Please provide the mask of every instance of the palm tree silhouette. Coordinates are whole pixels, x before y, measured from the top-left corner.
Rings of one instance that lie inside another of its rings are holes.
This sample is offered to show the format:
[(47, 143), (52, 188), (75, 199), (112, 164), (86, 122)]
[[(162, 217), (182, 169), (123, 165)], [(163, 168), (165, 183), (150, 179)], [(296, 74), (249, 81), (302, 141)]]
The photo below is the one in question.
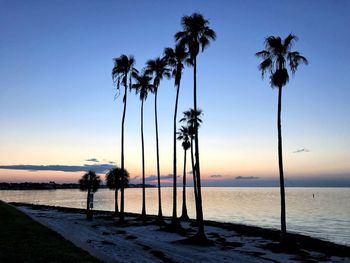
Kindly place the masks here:
[[(198, 196), (197, 181), (196, 172), (195, 157), (194, 159), (193, 147), (195, 135), (195, 127), (199, 128), (202, 122), (201, 115), (202, 117), (202, 110), (198, 109), (197, 113), (191, 108), (188, 110), (183, 112), (183, 118), (180, 119), (180, 122), (186, 122), (186, 125), (188, 129), (188, 133), (190, 140), (191, 163), (192, 167), (192, 171), (194, 186), (194, 194), (196, 202), (197, 202)], [(198, 212), (197, 206), (196, 204), (196, 216)]]
[[(186, 16), (182, 17), (181, 23), (184, 31), (177, 32), (175, 35), (175, 40), (181, 45), (187, 47), (190, 57), (191, 64), (192, 64), (194, 69), (193, 73), (194, 87), (193, 91), (194, 105), (194, 111), (198, 112), (197, 111), (197, 85), (196, 81), (197, 63), (197, 57), (200, 50), (204, 51), (204, 50), (209, 44), (210, 40), (215, 40), (217, 34), (209, 26), (209, 21), (205, 19), (200, 13), (194, 13), (190, 16)], [(195, 153), (196, 167), (197, 191), (197, 200), (196, 204), (198, 212), (197, 215), (198, 230), (197, 237), (200, 239), (206, 239), (204, 230), (203, 211), (202, 207), (201, 184), (200, 173), (199, 150), (198, 129), (199, 128), (195, 127)]]
[(108, 188), (114, 190), (115, 190), (115, 213), (117, 216), (118, 212), (118, 189), (122, 189), (127, 187), (129, 182), (129, 173), (124, 169), (117, 167), (109, 170), (106, 175), (106, 183)]
[(272, 88), (278, 88), (278, 110), (277, 117), (278, 139), (278, 157), (280, 180), (281, 213), (281, 244), (285, 243), (286, 239), (286, 212), (285, 199), (284, 176), (283, 168), (282, 145), (281, 122), (282, 87), (286, 85), (289, 80), (289, 74), (286, 65), (287, 61), (289, 63), (289, 67), (293, 75), (295, 73), (300, 63), (308, 64), (308, 60), (297, 51), (291, 51), (293, 42), (297, 40), (296, 36), (290, 34), (282, 41), (281, 37), (270, 36), (265, 39), (265, 50), (256, 53), (256, 56), (262, 58), (263, 60), (259, 65), (259, 69), (262, 73), (262, 77), (268, 71), (270, 74), (270, 84)]
[[(112, 70), (112, 78), (116, 83), (117, 91), (120, 92), (120, 81), (124, 87), (124, 91), (123, 102), (124, 105), (123, 110), (121, 130), (121, 169), (125, 170), (124, 161), (124, 126), (126, 111), (127, 98), (128, 76), (129, 78), (129, 89), (131, 89), (132, 84), (131, 80), (132, 72), (136, 72), (136, 69), (134, 68), (135, 60), (133, 56), (127, 56), (123, 54), (119, 57), (114, 59), (114, 66)], [(120, 220), (123, 221), (124, 219), (124, 187), (121, 187), (121, 203)], [(118, 208), (117, 199), (118, 194), (116, 188), (115, 199), (115, 208)], [(115, 213), (119, 213), (116, 210)]]
[(176, 225), (177, 215), (177, 159), (176, 161), (177, 153), (176, 141), (177, 123), (177, 113), (179, 93), (182, 74), (184, 67), (184, 62), (188, 59), (188, 54), (183, 46), (177, 45), (175, 49), (169, 48), (165, 48), (164, 53), (164, 57), (169, 65), (171, 66), (172, 70), (172, 75), (176, 81), (174, 82), (176, 89), (176, 96), (174, 113), (173, 124), (174, 128), (173, 129), (173, 210), (172, 223)]
[(87, 191), (87, 206), (86, 211), (87, 219), (91, 220), (93, 216), (93, 213), (90, 206), (90, 202), (91, 193), (95, 193), (99, 188), (101, 183), (100, 177), (96, 175), (97, 174), (93, 171), (87, 171), (89, 172), (85, 173), (79, 181), (79, 187), (81, 191)]
[(157, 218), (158, 223), (162, 224), (164, 223), (163, 218), (161, 200), (161, 195), (160, 174), (159, 151), (158, 125), (157, 112), (157, 99), (158, 89), (161, 81), (163, 77), (170, 78), (170, 70), (167, 66), (167, 61), (163, 58), (159, 58), (159, 57), (153, 60), (148, 60), (146, 64), (146, 73), (153, 75), (154, 79), (153, 80), (153, 92), (155, 96), (154, 105), (155, 118), (156, 140), (156, 146), (157, 168), (158, 191), (158, 220)]
[(147, 98), (148, 92), (152, 92), (154, 87), (152, 87), (154, 86), (150, 83), (152, 79), (146, 71), (141, 74), (134, 72), (132, 75), (136, 82), (135, 84), (132, 84), (132, 88), (135, 89), (137, 95), (138, 94), (141, 101), (141, 133), (142, 155), (142, 209), (141, 218), (145, 220), (146, 214), (146, 209), (145, 188), (145, 170), (144, 149), (144, 143), (143, 122), (143, 114), (144, 102)]
[(181, 141), (182, 141), (182, 146), (184, 150), (184, 157), (183, 176), (183, 199), (182, 210), (182, 214), (180, 218), (183, 220), (188, 220), (189, 218), (187, 211), (186, 200), (186, 163), (187, 151), (190, 147), (191, 146), (190, 139), (190, 135), (189, 128), (184, 126), (182, 126), (177, 133), (178, 135), (177, 139)]

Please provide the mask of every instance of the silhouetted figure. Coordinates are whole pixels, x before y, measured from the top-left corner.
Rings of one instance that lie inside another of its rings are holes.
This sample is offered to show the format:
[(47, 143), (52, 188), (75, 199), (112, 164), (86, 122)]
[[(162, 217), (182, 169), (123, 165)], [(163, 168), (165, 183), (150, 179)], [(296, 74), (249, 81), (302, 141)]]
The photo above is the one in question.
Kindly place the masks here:
[(88, 220), (92, 220), (93, 216), (92, 204), (93, 200), (93, 193), (94, 193), (99, 189), (101, 182), (100, 177), (96, 175), (97, 174), (93, 171), (88, 171), (90, 172), (85, 173), (79, 181), (80, 190), (83, 191), (87, 191), (87, 205), (86, 212), (87, 218)]
[[(129, 76), (129, 88), (130, 90), (132, 85), (131, 80), (132, 72), (136, 72), (136, 69), (134, 68), (135, 60), (133, 56), (127, 56), (123, 54), (118, 58), (114, 58), (114, 66), (112, 70), (112, 78), (116, 83), (117, 91), (120, 92), (120, 81), (124, 87), (124, 91), (123, 102), (124, 105), (123, 110), (121, 130), (121, 169), (123, 170), (125, 169), (124, 164), (124, 126), (126, 111), (128, 79)], [(123, 221), (124, 219), (124, 186), (121, 189), (121, 203), (120, 220)], [(115, 197), (117, 198), (118, 194), (116, 189)], [(117, 208), (117, 199), (115, 199), (116, 206)]]
[(282, 146), (281, 123), (281, 114), (282, 92), (282, 87), (286, 85), (289, 80), (289, 76), (286, 64), (288, 61), (289, 67), (293, 74), (295, 73), (300, 63), (309, 64), (306, 58), (300, 55), (300, 53), (296, 51), (291, 51), (292, 44), (298, 38), (295, 36), (290, 34), (282, 41), (280, 37), (270, 36), (265, 39), (265, 47), (266, 49), (256, 53), (256, 56), (260, 57), (264, 60), (258, 65), (263, 77), (267, 70), (270, 74), (270, 83), (272, 88), (278, 88), (278, 112), (277, 117), (278, 139), (278, 158), (280, 178), (281, 213), (281, 244), (285, 243), (286, 239), (286, 216), (285, 199), (284, 176), (283, 169)]
[(146, 218), (146, 209), (145, 188), (145, 168), (144, 147), (144, 142), (143, 121), (143, 114), (144, 102), (147, 98), (148, 92), (152, 92), (154, 86), (150, 83), (152, 78), (151, 78), (147, 72), (143, 72), (142, 74), (136, 73), (133, 73), (133, 78), (135, 79), (136, 83), (132, 85), (132, 88), (135, 89), (137, 95), (138, 94), (141, 101), (141, 111), (140, 109), (141, 117), (141, 135), (142, 157), (142, 206), (141, 219), (145, 220)]
[[(118, 206), (118, 190), (123, 189), (127, 187), (129, 182), (129, 173), (124, 169), (117, 167), (109, 170), (106, 175), (106, 183), (108, 188), (114, 190), (115, 190), (115, 215), (119, 215)], [(120, 217), (120, 221), (122, 222), (124, 221), (124, 217)]]
[[(181, 18), (181, 23), (183, 30), (175, 34), (175, 39), (179, 45), (185, 46), (189, 54), (190, 59), (189, 61), (192, 66), (193, 64), (193, 74), (194, 84), (193, 93), (194, 103), (193, 108), (197, 113), (197, 84), (196, 80), (197, 68), (197, 57), (201, 48), (202, 52), (208, 45), (211, 40), (215, 40), (216, 34), (209, 26), (209, 21), (205, 19), (200, 13), (194, 13), (190, 16), (185, 16)], [(206, 240), (204, 229), (203, 212), (202, 206), (201, 183), (200, 173), (199, 150), (198, 129), (195, 129), (195, 163), (196, 172), (195, 174), (197, 182), (197, 195), (196, 206), (197, 214), (198, 232), (195, 238)]]
[(176, 219), (177, 221), (177, 146), (176, 142), (177, 122), (177, 114), (179, 93), (182, 74), (184, 67), (184, 63), (188, 58), (188, 54), (183, 46), (177, 45), (175, 49), (169, 48), (165, 48), (164, 53), (164, 57), (169, 65), (172, 69), (172, 75), (176, 81), (174, 82), (176, 89), (176, 96), (174, 113), (173, 122), (173, 211), (172, 222), (175, 226), (177, 224)]
[(159, 149), (158, 127), (157, 110), (157, 99), (158, 89), (161, 81), (163, 77), (170, 78), (170, 70), (167, 66), (167, 62), (165, 58), (159, 59), (161, 58), (156, 58), (155, 60), (151, 60), (147, 61), (146, 72), (154, 76), (153, 83), (153, 92), (155, 96), (154, 105), (155, 118), (156, 140), (156, 147), (157, 169), (158, 192), (158, 217), (157, 222), (160, 224), (164, 224), (161, 201), (161, 195), (160, 172)]

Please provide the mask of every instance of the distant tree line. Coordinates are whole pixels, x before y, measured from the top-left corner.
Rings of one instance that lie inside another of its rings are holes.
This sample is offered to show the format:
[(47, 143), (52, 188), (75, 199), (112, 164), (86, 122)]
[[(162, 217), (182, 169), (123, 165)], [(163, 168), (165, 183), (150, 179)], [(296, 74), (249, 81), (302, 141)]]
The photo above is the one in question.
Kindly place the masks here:
[[(13, 183), (1, 182), (0, 185), (0, 190), (46, 190), (67, 189), (79, 189), (80, 185), (77, 183), (65, 183), (59, 184), (54, 182), (44, 183), (25, 182), (23, 183)], [(143, 184), (129, 184), (126, 188), (141, 188)], [(148, 188), (153, 188), (156, 186), (151, 184), (146, 184), (147, 189)], [(108, 186), (106, 185), (101, 185), (100, 188), (108, 188)]]

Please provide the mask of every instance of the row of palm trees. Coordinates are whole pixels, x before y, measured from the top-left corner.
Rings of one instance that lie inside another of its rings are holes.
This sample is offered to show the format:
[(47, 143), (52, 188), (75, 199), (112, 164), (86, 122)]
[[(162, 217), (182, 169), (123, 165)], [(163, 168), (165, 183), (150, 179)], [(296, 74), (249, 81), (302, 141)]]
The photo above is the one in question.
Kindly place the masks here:
[[(145, 186), (144, 142), (143, 125), (143, 113), (144, 103), (150, 92), (154, 94), (154, 110), (156, 137), (157, 171), (158, 201), (158, 222), (163, 223), (161, 196), (159, 149), (157, 109), (157, 94), (162, 79), (173, 77), (176, 94), (173, 121), (173, 200), (172, 226), (179, 226), (179, 222), (176, 209), (177, 205), (177, 150), (176, 143), (177, 139), (182, 141), (182, 146), (184, 150), (183, 197), (182, 219), (188, 218), (186, 204), (186, 166), (187, 150), (191, 149), (191, 161), (193, 176), (198, 232), (195, 237), (201, 239), (206, 239), (204, 229), (201, 188), (201, 178), (198, 129), (201, 122), (201, 113), (197, 105), (197, 60), (199, 53), (205, 49), (211, 41), (216, 39), (216, 34), (209, 26), (209, 22), (201, 14), (195, 13), (190, 16), (184, 16), (181, 20), (182, 30), (175, 34), (175, 48), (165, 48), (162, 57), (147, 61), (146, 66), (140, 73), (135, 67), (135, 59), (131, 56), (122, 55), (114, 60), (114, 66), (112, 70), (112, 76), (119, 94), (122, 85), (124, 87), (123, 98), (123, 111), (121, 127), (121, 170), (125, 171), (124, 162), (124, 124), (125, 120), (128, 90), (135, 90), (141, 101), (140, 115), (141, 119), (142, 179), (142, 208), (141, 217), (146, 217)], [(278, 112), (277, 116), (278, 138), (278, 158), (280, 177), (281, 215), (281, 241), (284, 242), (286, 235), (285, 200), (284, 180), (282, 150), (281, 121), (281, 111), (282, 89), (287, 83), (289, 79), (289, 75), (286, 64), (288, 63), (290, 70), (294, 75), (300, 63), (309, 63), (299, 52), (291, 51), (292, 43), (297, 40), (296, 36), (290, 34), (283, 40), (279, 37), (270, 36), (265, 39), (265, 49), (255, 54), (263, 59), (259, 66), (263, 76), (267, 71), (270, 75), (270, 86), (278, 88)], [(182, 74), (186, 64), (193, 68), (193, 108), (185, 112), (183, 118), (179, 121), (187, 123), (177, 131), (177, 117), (179, 94)], [(121, 202), (120, 219), (124, 219), (124, 187), (121, 187)]]
[[(186, 198), (186, 176), (187, 172), (186, 169), (187, 155), (187, 151), (190, 147), (191, 149), (192, 172), (194, 169), (193, 142), (194, 134), (194, 123), (198, 121), (198, 128), (202, 122), (200, 115), (203, 113), (200, 109), (196, 114), (193, 109), (184, 112), (184, 117), (179, 122), (187, 122), (179, 130), (177, 133), (177, 139), (181, 141), (184, 150), (183, 185), (183, 193), (182, 214), (180, 218), (182, 220), (187, 220), (189, 219), (187, 211)], [(129, 174), (127, 170), (117, 167), (109, 170), (106, 174), (106, 184), (108, 188), (115, 191), (115, 215), (120, 216), (118, 204), (118, 190), (125, 189), (129, 183)], [(83, 177), (79, 180), (80, 190), (87, 191), (87, 215), (89, 219), (91, 219), (90, 208), (89, 204), (90, 204), (91, 193), (95, 193), (99, 189), (101, 182), (100, 176), (97, 176), (94, 171), (90, 170), (82, 176)], [(165, 224), (164, 220), (160, 221), (158, 217), (157, 223), (161, 224)], [(140, 217), (146, 217), (146, 214), (145, 214)], [(160, 212), (161, 210), (161, 202), (160, 204)], [(196, 190), (195, 195), (196, 197)]]
[[(124, 103), (121, 132), (121, 169), (124, 170), (124, 126), (126, 110), (128, 88), (135, 91), (141, 101), (140, 115), (141, 123), (141, 141), (142, 163), (142, 206), (141, 217), (146, 217), (145, 186), (144, 142), (143, 125), (143, 113), (144, 103), (147, 97), (150, 92), (154, 94), (154, 106), (156, 137), (157, 171), (158, 193), (158, 222), (163, 223), (161, 199), (159, 148), (157, 110), (157, 95), (161, 80), (165, 78), (173, 77), (176, 90), (176, 96), (173, 123), (174, 127), (173, 132), (173, 204), (172, 225), (176, 227), (180, 225), (179, 224), (176, 207), (177, 207), (177, 193), (176, 189), (177, 181), (177, 149), (176, 145), (177, 137), (177, 117), (179, 94), (182, 74), (186, 64), (193, 67), (193, 103), (192, 116), (196, 116), (200, 112), (197, 107), (197, 86), (196, 81), (197, 73), (197, 57), (200, 50), (203, 51), (209, 44), (210, 40), (215, 40), (216, 36), (215, 32), (209, 27), (209, 22), (201, 14), (195, 13), (190, 16), (184, 16), (181, 21), (182, 27), (182, 31), (175, 33), (175, 39), (176, 43), (174, 48), (165, 48), (163, 56), (147, 61), (146, 66), (141, 72), (134, 68), (135, 59), (131, 56), (122, 55), (114, 60), (114, 66), (112, 70), (112, 76), (116, 84), (118, 92), (120, 91), (120, 85), (124, 85), (123, 104)], [(193, 156), (192, 165), (193, 169), (195, 199), (196, 207), (196, 215), (198, 227), (198, 237), (205, 238), (203, 219), (200, 170), (199, 153), (198, 122), (194, 120), (187, 122), (191, 125), (186, 128), (191, 131), (191, 142), (188, 141), (192, 146), (191, 156)], [(124, 212), (123, 207), (124, 199), (123, 195), (124, 189), (121, 189), (121, 208), (120, 215), (123, 216)], [(185, 138), (180, 135), (180, 139)]]

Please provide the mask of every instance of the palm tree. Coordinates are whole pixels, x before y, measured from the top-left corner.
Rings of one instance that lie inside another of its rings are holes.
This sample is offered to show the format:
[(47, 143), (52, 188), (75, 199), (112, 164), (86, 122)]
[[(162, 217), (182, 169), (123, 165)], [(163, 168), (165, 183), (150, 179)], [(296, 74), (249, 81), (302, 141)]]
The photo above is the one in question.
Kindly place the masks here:
[(161, 202), (161, 194), (160, 175), (159, 152), (159, 145), (158, 130), (157, 107), (157, 94), (160, 83), (163, 77), (170, 78), (170, 70), (167, 66), (167, 62), (163, 57), (162, 59), (158, 57), (157, 59), (147, 61), (146, 72), (154, 76), (153, 83), (153, 92), (155, 96), (154, 105), (155, 118), (156, 140), (156, 146), (157, 168), (158, 191), (158, 222), (163, 224), (163, 218)]
[(136, 83), (132, 85), (132, 88), (135, 89), (137, 95), (138, 94), (141, 101), (141, 133), (142, 155), (142, 209), (141, 218), (145, 219), (146, 215), (146, 210), (145, 189), (145, 170), (144, 149), (144, 144), (143, 123), (143, 110), (144, 102), (147, 98), (148, 92), (152, 91), (154, 87), (152, 87), (154, 86), (150, 83), (152, 78), (151, 78), (147, 72), (142, 72), (144, 73), (140, 74), (136, 73), (133, 73), (133, 77), (136, 81)]
[[(188, 129), (188, 133), (190, 140), (190, 147), (191, 157), (192, 171), (194, 186), (194, 192), (195, 200), (197, 203), (198, 197), (197, 181), (196, 172), (196, 168), (194, 155), (193, 151), (193, 147), (195, 135), (195, 127), (199, 128), (202, 122), (201, 115), (202, 117), (202, 110), (199, 109), (196, 113), (191, 107), (190, 109), (184, 112), (183, 113), (183, 118), (180, 119), (180, 122), (186, 122), (186, 125)], [(196, 202), (196, 216), (198, 213), (198, 206)]]
[(182, 141), (182, 146), (184, 150), (184, 157), (183, 176), (183, 199), (182, 210), (182, 214), (180, 218), (183, 220), (188, 220), (189, 218), (187, 211), (186, 200), (186, 163), (187, 151), (190, 147), (191, 146), (190, 139), (190, 135), (189, 128), (184, 126), (182, 126), (179, 130), (177, 139), (181, 141)]
[(177, 216), (177, 159), (176, 161), (177, 155), (176, 139), (177, 123), (177, 113), (179, 93), (182, 74), (184, 67), (184, 62), (188, 59), (188, 54), (183, 46), (177, 45), (175, 49), (169, 48), (165, 48), (164, 53), (164, 57), (169, 65), (172, 69), (172, 75), (176, 81), (174, 82), (176, 89), (176, 96), (174, 113), (173, 122), (173, 177), (173, 215), (172, 220), (173, 224), (176, 224)]
[[(115, 190), (115, 213), (117, 216), (118, 212), (118, 189), (122, 189), (127, 187), (129, 182), (129, 173), (124, 169), (117, 167), (109, 170), (106, 175), (106, 183), (108, 188), (114, 190)], [(124, 217), (123, 219), (120, 220), (124, 220)]]
[[(196, 82), (197, 62), (197, 57), (200, 50), (204, 51), (204, 50), (209, 44), (210, 40), (215, 40), (217, 34), (209, 26), (209, 21), (204, 18), (200, 13), (194, 13), (190, 16), (186, 16), (182, 17), (181, 23), (184, 31), (177, 32), (175, 35), (175, 40), (181, 45), (187, 47), (190, 57), (191, 64), (192, 64), (194, 69), (193, 73), (194, 85), (193, 93), (194, 101), (194, 111), (198, 112), (197, 111), (197, 86)], [(198, 129), (199, 128), (195, 127), (195, 154), (196, 166), (197, 192), (198, 196), (196, 204), (198, 208), (197, 218), (198, 228), (198, 233), (197, 235), (199, 238), (206, 239), (204, 229), (203, 212), (202, 207), (201, 184), (200, 173), (199, 150)]]
[[(114, 59), (114, 66), (112, 70), (112, 77), (116, 84), (117, 90), (119, 93), (120, 89), (120, 82), (122, 82), (124, 89), (123, 103), (124, 105), (123, 110), (121, 130), (121, 169), (125, 170), (124, 161), (124, 126), (126, 111), (128, 79), (129, 76), (129, 88), (130, 90), (132, 85), (131, 80), (132, 71), (133, 72), (137, 71), (134, 67), (135, 63), (135, 60), (133, 56), (127, 56), (123, 54), (119, 57)], [(123, 221), (124, 219), (124, 186), (121, 189), (121, 203), (120, 220)], [(115, 205), (117, 208), (117, 193), (115, 193)]]
[(256, 53), (256, 55), (264, 60), (259, 64), (259, 69), (262, 73), (262, 77), (268, 71), (270, 75), (270, 84), (272, 88), (278, 88), (278, 107), (277, 118), (278, 140), (278, 158), (280, 181), (281, 212), (281, 243), (285, 243), (286, 239), (286, 211), (285, 200), (284, 177), (283, 167), (282, 148), (281, 121), (282, 87), (286, 85), (289, 80), (289, 75), (286, 64), (288, 62), (292, 74), (295, 73), (300, 63), (308, 64), (308, 60), (297, 51), (291, 51), (293, 42), (297, 40), (296, 36), (290, 34), (282, 41), (281, 37), (270, 36), (265, 39), (265, 50)]
[(90, 193), (94, 193), (99, 189), (101, 182), (100, 177), (96, 175), (97, 174), (93, 171), (87, 171), (89, 172), (85, 173), (79, 181), (79, 186), (81, 191), (87, 191), (87, 206), (86, 211), (87, 219), (91, 220), (93, 215), (93, 213), (91, 209), (92, 207), (92, 200), (89, 198), (93, 198)]

